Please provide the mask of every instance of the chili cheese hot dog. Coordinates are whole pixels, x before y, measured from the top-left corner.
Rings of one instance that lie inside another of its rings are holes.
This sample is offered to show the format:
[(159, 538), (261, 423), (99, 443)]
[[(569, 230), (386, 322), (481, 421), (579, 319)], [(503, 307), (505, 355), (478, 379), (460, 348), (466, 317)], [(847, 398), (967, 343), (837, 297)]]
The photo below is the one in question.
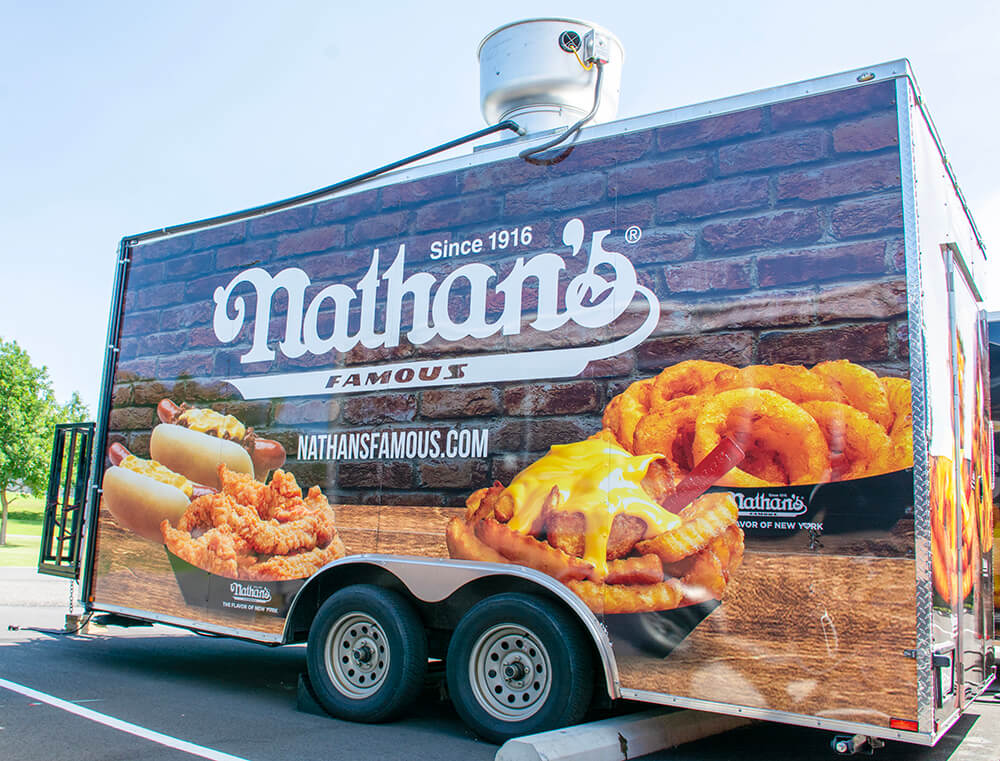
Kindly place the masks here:
[(120, 525), (156, 542), (161, 542), (160, 522), (165, 519), (174, 525), (194, 498), (214, 491), (184, 477), (154, 460), (146, 460), (133, 455), (121, 444), (115, 443), (109, 447), (108, 455), (112, 465), (105, 473), (103, 483), (103, 495), (104, 503)]
[(210, 409), (178, 406), (169, 399), (163, 399), (158, 403), (157, 414), (162, 424), (153, 429), (150, 450), (154, 458), (180, 473), (196, 481), (220, 488), (217, 472), (220, 463), (232, 470), (253, 475), (260, 481), (264, 481), (270, 471), (284, 464), (286, 457), (285, 450), (279, 442), (261, 438), (236, 418)]

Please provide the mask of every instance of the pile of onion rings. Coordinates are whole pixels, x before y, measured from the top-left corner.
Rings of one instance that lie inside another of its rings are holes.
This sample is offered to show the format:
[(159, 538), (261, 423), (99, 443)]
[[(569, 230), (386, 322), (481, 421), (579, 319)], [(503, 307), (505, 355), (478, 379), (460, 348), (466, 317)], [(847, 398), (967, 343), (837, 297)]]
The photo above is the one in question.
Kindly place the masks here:
[(725, 487), (763, 487), (847, 480), (871, 476), (912, 467), (913, 455), (910, 383), (908, 379), (884, 377), (847, 360), (824, 361), (811, 368), (783, 364), (736, 367), (711, 361), (689, 360), (668, 367), (654, 377), (636, 381), (609, 403), (602, 422), (624, 449), (635, 454), (660, 453), (678, 480), (688, 474), (726, 435), (736, 440), (746, 452), (746, 459), (717, 483)]
[[(721, 598), (734, 571), (742, 562), (745, 538), (737, 522), (737, 508), (732, 493), (721, 492), (702, 495), (681, 510), (676, 517), (654, 504), (654, 508), (671, 518), (673, 528), (650, 537), (645, 520), (609, 504), (591, 504), (584, 507), (614, 514), (600, 548), (606, 547), (606, 565), (587, 562), (585, 548), (594, 538), (583, 512), (563, 512), (557, 509), (559, 500), (574, 490), (574, 473), (556, 474), (557, 485), (551, 489), (526, 532), (517, 530), (510, 525), (517, 512), (534, 506), (519, 503), (514, 489), (498, 483), (475, 492), (467, 499), (465, 516), (452, 518), (447, 527), (446, 538), (451, 558), (524, 565), (547, 574), (567, 584), (595, 613), (616, 614), (667, 610)], [(664, 488), (663, 472), (651, 468), (641, 487), (655, 500), (673, 493), (671, 487)], [(601, 440), (618, 449), (610, 432), (603, 431), (588, 441)]]

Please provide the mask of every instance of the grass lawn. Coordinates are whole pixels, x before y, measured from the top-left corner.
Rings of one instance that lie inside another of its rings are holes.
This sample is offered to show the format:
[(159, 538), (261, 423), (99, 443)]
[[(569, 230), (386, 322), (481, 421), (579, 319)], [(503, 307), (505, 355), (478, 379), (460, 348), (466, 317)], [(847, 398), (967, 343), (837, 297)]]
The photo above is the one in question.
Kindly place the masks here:
[(28, 496), (18, 496), (9, 503), (9, 510), (8, 517), (29, 521), (36, 521), (40, 523), (43, 518), (45, 502), (44, 498)]
[(44, 499), (40, 498), (18, 496), (9, 507), (7, 530), (7, 546), (0, 546), (0, 567), (33, 567), (37, 565), (44, 507)]
[(38, 562), (40, 536), (24, 536), (8, 533), (6, 546), (0, 546), (0, 567), (36, 567)]
[(42, 525), (41, 521), (27, 521), (19, 519), (10, 519), (9, 517), (7, 527), (7, 534), (28, 535), (38, 537), (41, 535)]

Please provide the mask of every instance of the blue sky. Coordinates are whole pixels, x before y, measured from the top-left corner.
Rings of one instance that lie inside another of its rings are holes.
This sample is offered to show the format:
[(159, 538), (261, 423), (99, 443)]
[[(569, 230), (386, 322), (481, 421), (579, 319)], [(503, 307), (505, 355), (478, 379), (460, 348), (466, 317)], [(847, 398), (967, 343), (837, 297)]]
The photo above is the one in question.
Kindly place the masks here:
[[(627, 117), (908, 57), (990, 254), (1000, 262), (1000, 151), (998, 141), (1000, 75), (995, 64), (1000, 4), (979, 0), (944, 4), (930, 1), (808, 3), (779, 1), (691, 3), (503, 2), (354, 3), (309, 1), (128, 3), (0, 2), (0, 254), (5, 288), (0, 303), (0, 337), (17, 340), (37, 364), (46, 364), (61, 401), (77, 389), (96, 410), (117, 242), (125, 234), (212, 216), (311, 190), (477, 129), (484, 124), (479, 113), (477, 49), (480, 39), (500, 24), (544, 15), (594, 20), (617, 34), (626, 49), (619, 116)], [(987, 295), (990, 310), (1000, 310), (1000, 268), (993, 269), (996, 288)]]

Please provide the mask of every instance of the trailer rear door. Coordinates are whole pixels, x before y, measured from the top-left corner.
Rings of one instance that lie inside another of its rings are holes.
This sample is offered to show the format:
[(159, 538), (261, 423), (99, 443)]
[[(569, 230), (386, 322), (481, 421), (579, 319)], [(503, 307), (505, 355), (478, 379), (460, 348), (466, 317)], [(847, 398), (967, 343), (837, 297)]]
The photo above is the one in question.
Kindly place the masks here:
[(89, 479), (91, 451), (95, 427), (93, 422), (56, 425), (38, 563), (38, 573), (79, 579), (81, 536), (83, 529), (83, 514)]
[(981, 322), (975, 289), (956, 249), (950, 245), (943, 247), (947, 266), (950, 304), (950, 337), (954, 411), (953, 418), (955, 441), (954, 484), (956, 491), (954, 502), (955, 548), (957, 560), (955, 571), (959, 594), (953, 599), (957, 640), (955, 668), (959, 707), (963, 709), (976, 695), (986, 676), (987, 623), (985, 618), (984, 591), (989, 588), (989, 563), (984, 561), (984, 549), (990, 546), (992, 538), (991, 504), (985, 500), (980, 487), (989, 478), (982, 468), (987, 458), (981, 450), (983, 446), (989, 447), (986, 428), (982, 365), (986, 362), (982, 337)]

